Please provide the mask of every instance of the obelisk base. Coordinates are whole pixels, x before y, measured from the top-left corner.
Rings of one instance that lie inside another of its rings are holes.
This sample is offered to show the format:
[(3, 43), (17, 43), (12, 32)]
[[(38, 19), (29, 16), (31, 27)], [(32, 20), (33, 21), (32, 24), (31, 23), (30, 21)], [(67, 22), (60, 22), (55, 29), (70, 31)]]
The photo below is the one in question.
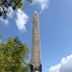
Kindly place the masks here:
[(42, 65), (39, 66), (34, 68), (33, 65), (30, 64), (30, 72), (42, 72)]

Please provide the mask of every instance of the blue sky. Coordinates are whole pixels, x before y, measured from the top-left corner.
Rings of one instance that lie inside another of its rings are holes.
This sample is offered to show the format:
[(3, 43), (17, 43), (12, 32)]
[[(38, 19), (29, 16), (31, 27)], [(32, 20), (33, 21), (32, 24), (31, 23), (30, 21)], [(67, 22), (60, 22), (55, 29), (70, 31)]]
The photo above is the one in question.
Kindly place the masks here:
[[(0, 25), (0, 34), (4, 35), (3, 36), (3, 41), (7, 40), (8, 37), (13, 37), (18, 36), (22, 42), (23, 42), (27, 43), (30, 48), (31, 48), (32, 42), (32, 20), (33, 14), (35, 10), (39, 11), (40, 23), (40, 32), (41, 48), (41, 58), (43, 70), (43, 72), (56, 72), (55, 70), (57, 69), (57, 72), (69, 72), (71, 72), (66, 70), (67, 67), (65, 66), (68, 64), (72, 64), (68, 61), (71, 60), (72, 60), (72, 55), (71, 57), (72, 51), (72, 0), (51, 0), (47, 1), (49, 0), (43, 0), (47, 2), (46, 4), (48, 4), (48, 8), (47, 5), (43, 8), (42, 7), (39, 2), (36, 1), (35, 4), (31, 5), (27, 2), (25, 4), (24, 14), (25, 14), (27, 20), (24, 24), (24, 27), (26, 28), (18, 28), (17, 24), (16, 24), (17, 22), (16, 21), (18, 17), (13, 19), (14, 18), (10, 17), (9, 20), (8, 24), (5, 24), (5, 20), (4, 22), (1, 18)], [(62, 70), (61, 71), (58, 67), (62, 68), (61, 67), (62, 65), (63, 69), (64, 67), (66, 71)], [(65, 65), (63, 62), (63, 61), (67, 63)], [(57, 67), (55, 66), (56, 64), (57, 66)], [(20, 23), (19, 19), (18, 20)], [(61, 66), (58, 65), (60, 64)], [(72, 65), (70, 65), (71, 66), (72, 68)], [(47, 70), (50, 69), (49, 71)], [(19, 12), (22, 12), (23, 13), (22, 11)], [(55, 67), (56, 69), (54, 69)]]

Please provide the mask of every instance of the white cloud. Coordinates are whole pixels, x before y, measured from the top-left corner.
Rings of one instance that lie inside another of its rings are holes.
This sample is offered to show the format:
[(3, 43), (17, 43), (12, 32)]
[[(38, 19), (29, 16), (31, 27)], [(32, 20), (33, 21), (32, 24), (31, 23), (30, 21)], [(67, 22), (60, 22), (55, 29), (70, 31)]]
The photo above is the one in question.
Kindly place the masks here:
[(60, 72), (59, 69), (60, 71), (61, 64), (57, 64), (59, 65), (52, 66), (49, 70), (48, 72)]
[(47, 9), (49, 4), (49, 0), (34, 0), (34, 3), (37, 3), (41, 8), (41, 10)]
[(26, 22), (27, 24), (28, 18), (29, 18), (27, 14), (26, 14), (22, 11), (19, 9), (18, 10), (16, 13), (17, 18), (16, 19), (16, 26), (17, 26), (20, 31), (21, 29), (21, 31), (26, 29), (25, 26)]
[(51, 68), (47, 71), (50, 72), (72, 72), (72, 55), (71, 55), (69, 56), (68, 56), (64, 58), (62, 58), (61, 62), (58, 64), (54, 66), (50, 67)]
[(27, 23), (28, 19), (29, 18), (27, 14), (25, 13), (20, 9), (19, 9), (15, 12), (14, 12), (12, 8), (10, 6), (8, 16), (10, 18), (12, 18), (14, 14), (15, 13), (16, 13), (15, 17), (16, 15), (16, 20), (15, 20), (17, 28), (21, 31), (26, 30), (25, 24)]
[(3, 19), (3, 18), (0, 17), (0, 21), (4, 23), (3, 24), (7, 25), (9, 22), (8, 18), (9, 20), (9, 18), (13, 18), (14, 16), (14, 14), (16, 14), (15, 17), (16, 15), (16, 19), (15, 20), (17, 28), (21, 31), (26, 30), (25, 24), (27, 23), (29, 17), (28, 16), (28, 15), (21, 10), (19, 8), (15, 13), (13, 10), (10, 6), (8, 10), (10, 12), (8, 13), (7, 14), (7, 15), (8, 19)]

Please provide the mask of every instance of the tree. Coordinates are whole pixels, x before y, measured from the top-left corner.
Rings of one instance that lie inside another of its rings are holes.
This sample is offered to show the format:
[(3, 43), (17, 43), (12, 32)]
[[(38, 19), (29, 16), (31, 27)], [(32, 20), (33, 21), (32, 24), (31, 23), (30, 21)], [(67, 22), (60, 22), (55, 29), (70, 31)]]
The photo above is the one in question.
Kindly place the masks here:
[[(7, 14), (9, 11), (8, 10), (10, 6), (13, 10), (22, 9), (24, 6), (24, 4), (22, 0), (0, 0), (0, 16), (3, 16), (3, 18), (6, 18)], [(31, 3), (34, 1), (32, 0), (27, 0)]]
[(18, 38), (12, 38), (8, 39), (8, 40), (9, 41), (1, 43), (0, 46), (0, 72), (28, 72), (29, 68), (28, 70), (28, 66), (26, 61), (28, 56), (28, 52), (29, 52), (27, 45), (23, 44)]

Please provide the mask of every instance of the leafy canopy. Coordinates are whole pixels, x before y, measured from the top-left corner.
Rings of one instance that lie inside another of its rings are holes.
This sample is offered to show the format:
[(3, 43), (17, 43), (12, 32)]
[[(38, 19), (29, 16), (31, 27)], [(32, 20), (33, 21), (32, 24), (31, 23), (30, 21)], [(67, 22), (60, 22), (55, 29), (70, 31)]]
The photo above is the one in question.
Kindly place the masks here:
[[(22, 9), (24, 7), (24, 3), (23, 0), (0, 0), (0, 16), (3, 16), (3, 18), (6, 18), (7, 14), (9, 11), (8, 10), (10, 6), (13, 10)], [(34, 1), (32, 0), (26, 0), (29, 1), (31, 3)]]
[(0, 72), (28, 72), (28, 66), (26, 61), (28, 56), (28, 51), (29, 53), (27, 45), (23, 44), (18, 38), (11, 38), (9, 39), (8, 40), (8, 41), (4, 43), (0, 43)]

